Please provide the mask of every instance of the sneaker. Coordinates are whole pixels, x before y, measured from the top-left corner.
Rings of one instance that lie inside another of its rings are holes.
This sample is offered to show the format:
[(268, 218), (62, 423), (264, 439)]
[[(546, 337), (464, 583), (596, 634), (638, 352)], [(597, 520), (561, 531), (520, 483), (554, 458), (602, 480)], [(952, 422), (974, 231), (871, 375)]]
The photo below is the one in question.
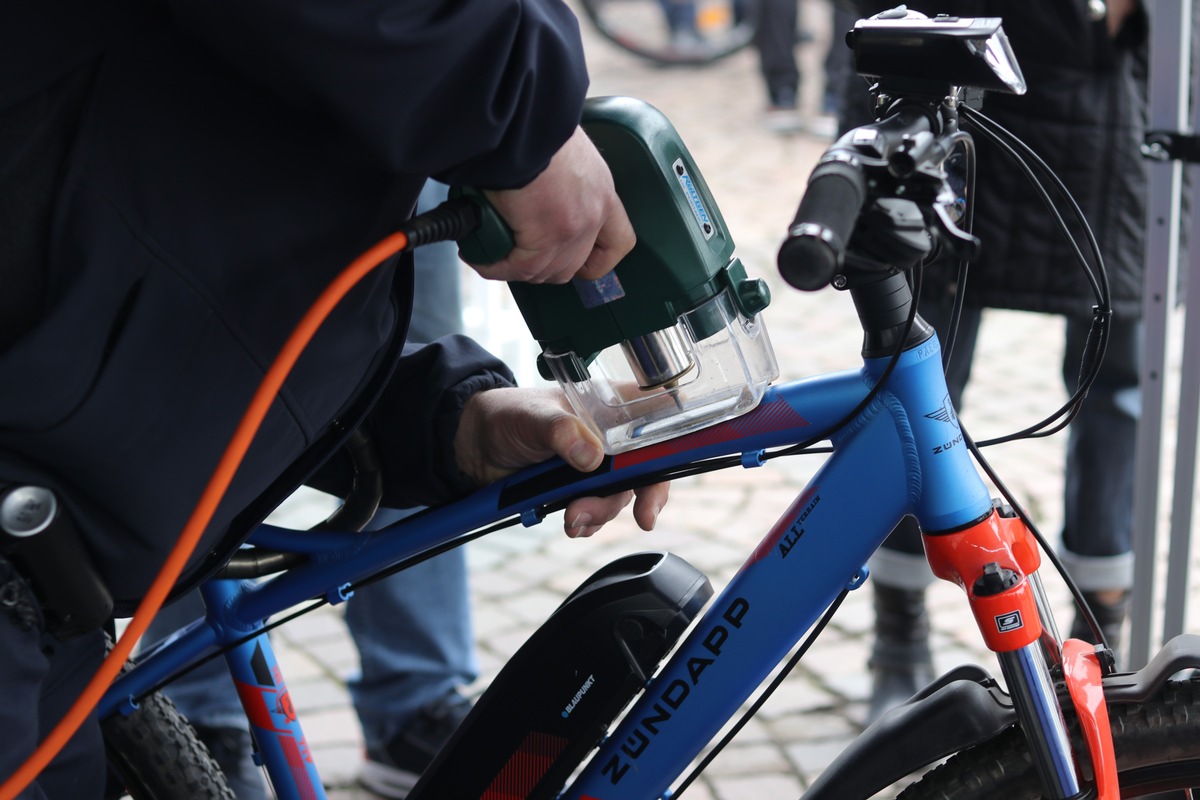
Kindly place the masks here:
[(381, 797), (397, 800), (405, 799), (420, 776), (455, 731), (471, 709), (471, 702), (455, 691), (451, 692), (419, 709), (410, 721), (386, 746), (383, 752), (368, 750), (359, 779), (362, 786)]
[(697, 32), (685, 30), (672, 31), (666, 53), (668, 57), (686, 60), (689, 59), (702, 60), (710, 56), (711, 46)]
[(767, 109), (763, 119), (764, 127), (769, 131), (782, 134), (792, 134), (800, 132), (804, 129), (804, 120), (795, 106), (784, 106), (772, 105)]
[(825, 141), (833, 141), (836, 137), (838, 130), (838, 121), (837, 117), (832, 115), (822, 114), (809, 121), (807, 128), (808, 133), (815, 138)]
[(229, 787), (238, 800), (267, 800), (267, 794), (264, 780), (252, 757), (253, 747), (249, 731), (243, 728), (193, 725), (197, 737), (206, 747), (223, 772)]

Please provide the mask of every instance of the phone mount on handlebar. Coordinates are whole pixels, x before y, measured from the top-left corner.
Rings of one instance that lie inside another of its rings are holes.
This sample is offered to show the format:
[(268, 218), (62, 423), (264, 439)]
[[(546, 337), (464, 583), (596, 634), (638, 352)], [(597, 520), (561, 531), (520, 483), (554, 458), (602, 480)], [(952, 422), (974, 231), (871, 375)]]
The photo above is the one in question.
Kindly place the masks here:
[(953, 87), (970, 87), (974, 89), (1022, 94), (1026, 91), (1026, 84), (1002, 27), (1000, 18), (968, 18), (943, 15), (929, 18), (900, 6), (868, 19), (858, 21), (847, 35), (847, 44), (854, 50), (857, 74), (878, 78), (884, 89), (902, 89), (907, 96), (929, 90), (932, 97), (941, 98), (954, 93)]
[(1026, 85), (998, 18), (927, 17), (900, 7), (857, 23), (846, 37), (855, 54), (857, 72), (872, 79), (878, 121), (847, 132), (828, 149), (812, 173), (789, 233), (777, 256), (781, 275), (796, 288), (813, 292), (831, 283), (838, 288), (855, 288), (910, 269), (938, 248), (965, 260), (976, 256), (979, 240), (959, 227), (965, 202), (950, 180), (944, 165), (970, 138), (958, 128), (958, 108), (967, 88), (1023, 93)]

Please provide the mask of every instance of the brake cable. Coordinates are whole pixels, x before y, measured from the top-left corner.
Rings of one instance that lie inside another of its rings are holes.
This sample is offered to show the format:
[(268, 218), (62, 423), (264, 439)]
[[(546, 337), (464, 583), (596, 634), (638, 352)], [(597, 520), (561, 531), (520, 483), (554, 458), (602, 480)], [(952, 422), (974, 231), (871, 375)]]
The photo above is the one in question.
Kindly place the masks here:
[[(1016, 136), (980, 112), (967, 108), (963, 113), (984, 136), (1003, 150), (1025, 175), (1071, 246), (1077, 262), (1087, 277), (1098, 302), (1093, 311), (1092, 329), (1085, 346), (1078, 386), (1059, 410), (1039, 423), (1012, 434), (976, 443), (964, 428), (962, 432), (966, 446), (1005, 500), (1029, 530), (1061, 578), (1096, 639), (1108, 647), (1106, 637), (1076, 583), (1049, 542), (982, 454), (981, 448), (1024, 438), (1038, 438), (1052, 435), (1066, 427), (1074, 418), (1098, 374), (1109, 333), (1108, 324), (1112, 313), (1109, 281), (1101, 253), (1093, 232), (1077, 203), (1058, 177), (1033, 150)], [(1044, 176), (1049, 179), (1081, 228), (1094, 261), (1095, 269), (1087, 260), (1050, 195), (1029, 162)]]

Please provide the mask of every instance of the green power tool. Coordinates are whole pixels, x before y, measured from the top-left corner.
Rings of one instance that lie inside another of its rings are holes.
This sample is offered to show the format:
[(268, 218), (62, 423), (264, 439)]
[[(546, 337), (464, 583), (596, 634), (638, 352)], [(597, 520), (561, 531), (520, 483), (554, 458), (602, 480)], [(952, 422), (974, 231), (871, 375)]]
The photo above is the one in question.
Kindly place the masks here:
[[(638, 239), (635, 247), (610, 274), (596, 281), (577, 280), (564, 284), (508, 284), (530, 331), (542, 347), (538, 371), (563, 386), (576, 412), (598, 432), (610, 454), (659, 441), (733, 417), (754, 407), (778, 371), (760, 313), (769, 304), (769, 292), (763, 280), (748, 278), (741, 262), (733, 256), (734, 244), (706, 184), (674, 127), (661, 112), (643, 101), (625, 97), (591, 98), (585, 103), (582, 126), (607, 162)], [(464, 259), (476, 264), (494, 263), (514, 247), (511, 231), (478, 191), (455, 189), (480, 201), (483, 221), (472, 235), (458, 242)]]

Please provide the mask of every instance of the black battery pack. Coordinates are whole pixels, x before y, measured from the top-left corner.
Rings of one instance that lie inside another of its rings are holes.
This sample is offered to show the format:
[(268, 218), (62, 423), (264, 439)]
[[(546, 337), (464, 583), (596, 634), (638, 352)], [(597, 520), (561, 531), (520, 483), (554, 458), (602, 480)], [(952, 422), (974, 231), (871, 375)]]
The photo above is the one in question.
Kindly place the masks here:
[(478, 798), (553, 799), (575, 769), (599, 743), (617, 714), (630, 702), (714, 593), (708, 578), (680, 557), (660, 551), (625, 556), (600, 569), (575, 590), (508, 662), (410, 793), (409, 800), (474, 800)]

